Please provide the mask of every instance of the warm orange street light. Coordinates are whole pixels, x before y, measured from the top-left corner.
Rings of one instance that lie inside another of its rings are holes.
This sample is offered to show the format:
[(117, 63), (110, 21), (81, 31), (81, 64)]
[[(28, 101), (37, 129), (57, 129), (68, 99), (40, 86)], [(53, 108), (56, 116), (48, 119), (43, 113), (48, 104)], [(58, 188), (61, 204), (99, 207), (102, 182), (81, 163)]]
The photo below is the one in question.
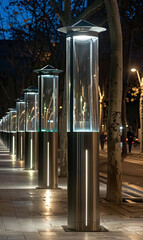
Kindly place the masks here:
[(131, 70), (132, 72), (136, 72), (137, 74), (137, 75), (139, 82), (140, 86), (142, 86), (143, 84), (143, 78), (141, 78), (139, 72), (136, 68), (132, 68)]
[(132, 68), (131, 70), (132, 72), (136, 72), (137, 74), (138, 79), (140, 86), (141, 91), (140, 98), (140, 111), (139, 109), (140, 113), (140, 127), (141, 133), (140, 137), (141, 135), (140, 140), (140, 152), (143, 152), (143, 77), (140, 76), (139, 72), (136, 68)]

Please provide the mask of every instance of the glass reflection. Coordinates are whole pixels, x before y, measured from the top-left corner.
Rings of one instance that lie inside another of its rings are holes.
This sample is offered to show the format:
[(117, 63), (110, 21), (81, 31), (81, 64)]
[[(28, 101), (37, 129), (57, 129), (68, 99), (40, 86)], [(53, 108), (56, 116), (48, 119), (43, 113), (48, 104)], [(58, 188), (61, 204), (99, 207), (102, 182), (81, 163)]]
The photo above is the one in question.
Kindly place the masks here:
[(46, 206), (49, 207), (50, 205), (50, 201), (51, 195), (50, 190), (47, 190), (46, 193)]
[(14, 110), (10, 112), (10, 132), (15, 133), (17, 130), (17, 112), (18, 111)]
[(41, 131), (53, 132), (57, 132), (58, 130), (58, 76), (52, 75), (42, 75), (41, 78)]
[(33, 132), (37, 132), (38, 130), (38, 93), (32, 93), (26, 92), (25, 94), (26, 110), (26, 131)]
[[(69, 107), (67, 110), (67, 115), (68, 115), (67, 119), (68, 121), (67, 126), (67, 130), (70, 131), (70, 121), (73, 122), (73, 131), (79, 131), (77, 132), (86, 131), (99, 131), (98, 112), (99, 111), (98, 106), (98, 38), (90, 36), (74, 36), (73, 39), (73, 95), (73, 120), (70, 119), (72, 116), (70, 116), (71, 113)], [(67, 80), (68, 78), (67, 87), (67, 98), (68, 102), (67, 106), (71, 105), (70, 100), (71, 89), (70, 68), (70, 53), (72, 38), (67, 38), (68, 57), (67, 66)]]
[(18, 132), (25, 132), (25, 102), (17, 102), (16, 105), (17, 113), (18, 119), (17, 117)]

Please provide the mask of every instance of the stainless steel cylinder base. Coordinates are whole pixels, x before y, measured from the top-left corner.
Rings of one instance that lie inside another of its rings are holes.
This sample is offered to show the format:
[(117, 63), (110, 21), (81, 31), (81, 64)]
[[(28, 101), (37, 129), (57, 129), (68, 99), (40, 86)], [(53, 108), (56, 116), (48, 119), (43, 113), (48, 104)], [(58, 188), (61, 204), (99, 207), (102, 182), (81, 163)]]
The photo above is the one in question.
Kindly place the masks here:
[(17, 150), (16, 157), (17, 155), (17, 160), (25, 160), (25, 132), (17, 132)]
[(10, 133), (10, 155), (14, 155), (13, 156), (15, 155), (16, 156), (17, 140), (17, 133)]
[(25, 132), (25, 169), (32, 170), (37, 170), (38, 168), (38, 133), (36, 132)]
[(52, 132), (39, 132), (39, 148), (38, 167), (38, 188), (57, 188), (58, 169), (58, 161), (57, 163), (58, 157), (58, 133)]
[(98, 143), (99, 133), (93, 132), (94, 133), (88, 132), (82, 132), (78, 133), (74, 132), (75, 133), (68, 133), (68, 229), (79, 231), (100, 231), (99, 208), (99, 167), (98, 169), (99, 161), (99, 153), (98, 149), (99, 145)]
[(10, 133), (8, 131), (7, 136), (7, 148), (10, 149)]
[(3, 132), (2, 135), (2, 140), (5, 146), (7, 147), (7, 135), (8, 133), (7, 132)]

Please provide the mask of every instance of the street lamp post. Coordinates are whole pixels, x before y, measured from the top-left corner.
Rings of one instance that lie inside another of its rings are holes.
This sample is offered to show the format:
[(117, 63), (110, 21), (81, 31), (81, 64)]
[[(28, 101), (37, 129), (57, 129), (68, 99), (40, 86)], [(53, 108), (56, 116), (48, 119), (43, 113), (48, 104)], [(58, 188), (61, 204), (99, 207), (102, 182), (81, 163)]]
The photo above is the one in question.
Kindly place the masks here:
[(10, 109), (10, 120), (9, 118), (10, 122), (10, 154), (14, 157), (16, 154), (16, 150), (17, 134), (17, 113), (16, 109), (12, 109), (11, 111)]
[(99, 170), (98, 166), (99, 156), (99, 109), (98, 86), (98, 33), (105, 31), (107, 29), (100, 27), (98, 27), (86, 21), (82, 20), (71, 26), (59, 28), (58, 30), (66, 34), (66, 67), (67, 89), (67, 121), (68, 143), (68, 228), (77, 231), (100, 231), (99, 206)]
[(2, 140), (5, 145), (5, 116), (3, 116), (2, 119)]
[(26, 89), (25, 88), (24, 96), (24, 100), (26, 104), (26, 116), (25, 135), (25, 169), (32, 170), (37, 170), (38, 168), (38, 89), (36, 89), (36, 88), (32, 86)]
[(39, 133), (38, 131), (39, 137), (39, 153), (38, 176), (38, 187), (47, 188), (57, 188), (58, 184), (57, 182), (58, 176), (58, 89), (59, 73), (63, 71), (56, 69), (53, 67), (48, 65), (40, 69), (34, 70), (38, 75), (39, 102)]
[(10, 112), (8, 111), (6, 116), (7, 120), (7, 147), (9, 150), (10, 146)]
[(17, 116), (17, 155), (16, 153), (17, 157), (17, 160), (24, 160), (25, 158), (24, 159), (25, 153), (25, 103), (24, 98), (19, 98), (19, 100), (18, 98), (16, 102)]
[(6, 112), (6, 115), (4, 117), (4, 142), (7, 148), (8, 146), (8, 115)]
[(140, 138), (140, 151), (142, 154), (143, 150), (143, 77), (141, 77), (138, 70), (134, 68), (131, 69), (132, 72), (136, 72), (137, 74), (138, 79), (140, 86), (141, 91), (140, 96), (140, 103), (139, 107), (140, 117), (140, 130), (141, 131), (140, 135), (141, 133)]

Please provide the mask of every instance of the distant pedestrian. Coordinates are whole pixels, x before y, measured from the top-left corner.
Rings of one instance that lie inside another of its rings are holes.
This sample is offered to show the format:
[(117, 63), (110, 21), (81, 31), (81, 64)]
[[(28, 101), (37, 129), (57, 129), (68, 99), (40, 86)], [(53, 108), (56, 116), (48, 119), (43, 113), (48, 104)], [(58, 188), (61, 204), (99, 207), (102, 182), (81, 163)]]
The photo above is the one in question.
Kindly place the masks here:
[(134, 133), (132, 132), (132, 128), (133, 127), (129, 126), (129, 129), (127, 133), (128, 144), (129, 148), (129, 153), (131, 153), (132, 145), (132, 143), (134, 139)]
[(102, 149), (104, 149), (105, 135), (103, 131), (102, 131), (100, 135), (101, 150)]

